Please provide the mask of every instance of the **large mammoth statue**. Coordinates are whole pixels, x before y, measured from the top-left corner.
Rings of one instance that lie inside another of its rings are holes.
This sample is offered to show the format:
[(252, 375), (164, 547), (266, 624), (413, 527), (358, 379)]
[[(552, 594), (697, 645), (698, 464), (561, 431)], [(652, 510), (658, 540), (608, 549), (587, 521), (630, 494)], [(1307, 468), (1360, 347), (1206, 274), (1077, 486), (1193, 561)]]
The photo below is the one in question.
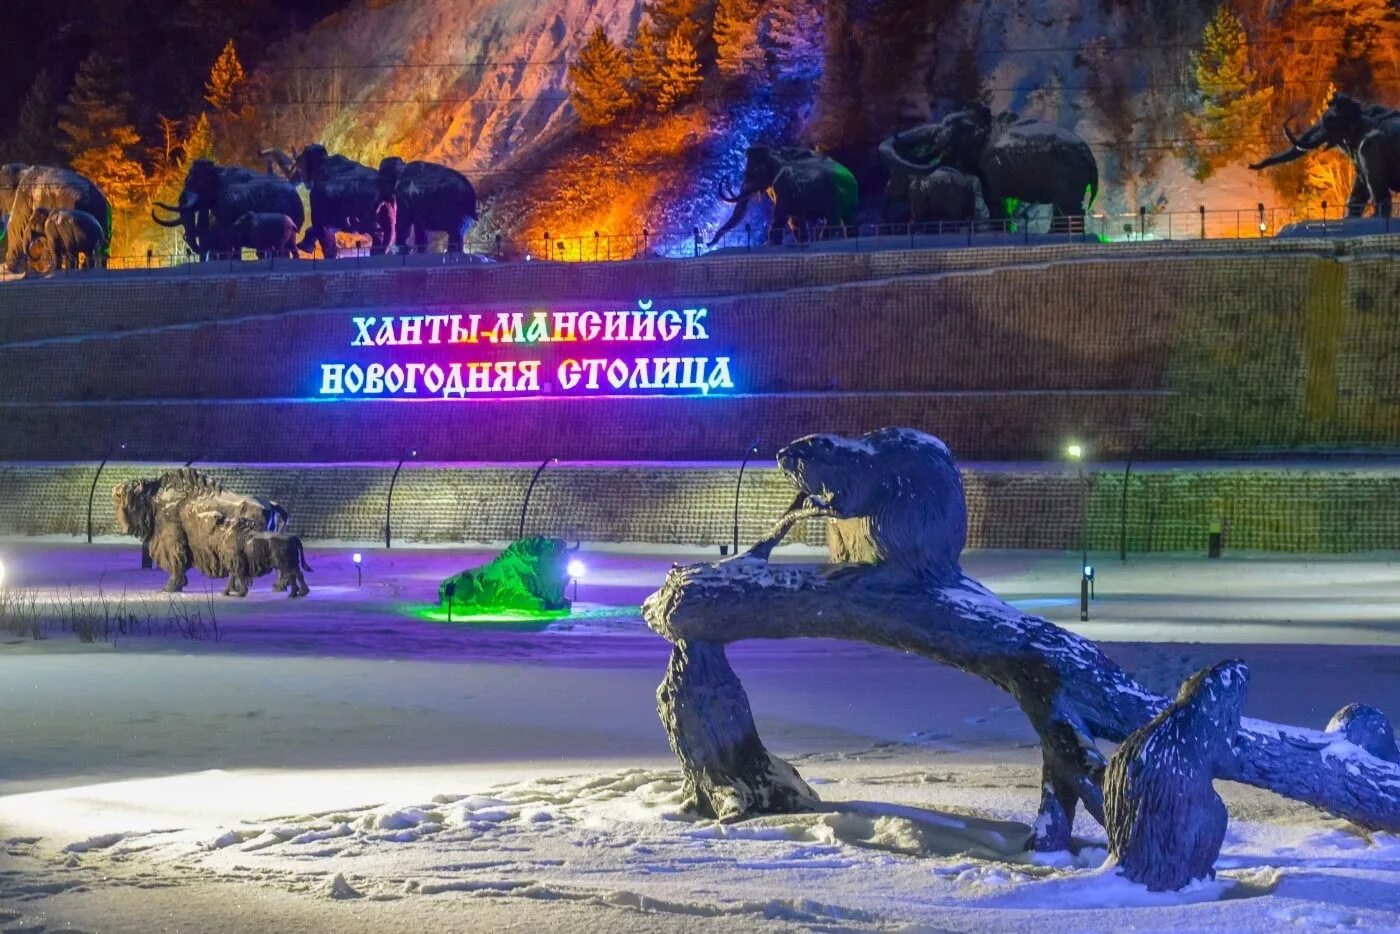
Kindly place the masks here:
[(379, 167), (379, 223), (391, 233), (389, 239), (403, 252), (411, 234), (414, 240), (414, 250), (426, 253), (429, 232), (445, 231), (448, 239), (447, 252), (462, 252), (466, 235), (477, 218), (477, 197), (473, 186), (460, 172), (435, 163), (419, 161), (407, 162), (397, 157), (383, 159)]
[(765, 192), (775, 204), (767, 238), (769, 243), (781, 244), (784, 225), (790, 228), (799, 242), (806, 242), (810, 229), (834, 226), (855, 227), (857, 220), (858, 184), (847, 168), (824, 154), (801, 148), (757, 145), (747, 148), (744, 174), (738, 192), (729, 193), (721, 189), (720, 196), (724, 201), (736, 205), (730, 217), (708, 242), (711, 246), (742, 220), (751, 199), (760, 192)]
[(220, 166), (205, 158), (194, 161), (188, 170), (178, 207), (156, 202), (156, 207), (176, 215), (173, 219), (163, 219), (152, 210), (152, 220), (164, 227), (183, 227), (185, 242), (192, 252), (201, 257), (210, 251), (212, 242), (225, 238), (211, 232), (211, 228), (230, 228), (248, 212), (281, 214), (291, 218), (299, 231), (304, 221), (305, 210), (295, 185), (288, 181), (237, 166)]
[(268, 162), (270, 171), (274, 168), (290, 181), (307, 185), (310, 202), (310, 224), (298, 247), (309, 254), (319, 242), (325, 258), (334, 259), (337, 255), (335, 233), (339, 231), (371, 236), (371, 254), (383, 254), (393, 235), (392, 229), (386, 231), (379, 220), (379, 172), (340, 154), (330, 155), (323, 145), (313, 143), (290, 156), (276, 149), (263, 150), (261, 154)]
[(107, 199), (95, 184), (78, 173), (62, 168), (12, 163), (0, 166), (0, 216), (8, 215), (5, 231), (6, 250), (5, 267), (12, 272), (23, 272), (33, 213), (37, 208), (84, 211), (101, 222), (104, 241), (111, 244), (111, 209)]
[(978, 176), (990, 217), (999, 221), (1009, 217), (1008, 202), (1052, 205), (1056, 218), (1053, 230), (1073, 229), (1073, 219), (1082, 217), (1097, 195), (1099, 181), (1097, 165), (1089, 145), (1074, 133), (1043, 121), (1021, 118), (1010, 111), (995, 117), (982, 105), (950, 114), (939, 122), (920, 126), (885, 139), (880, 146), (881, 159), (892, 170), (918, 175), (930, 173), (945, 165)]
[(1373, 104), (1367, 105), (1343, 93), (1335, 93), (1318, 121), (1296, 136), (1286, 120), (1283, 129), (1291, 148), (1250, 165), (1250, 169), (1259, 170), (1301, 158), (1310, 151), (1335, 147), (1341, 149), (1353, 163), (1355, 174), (1352, 190), (1347, 200), (1347, 217), (1362, 217), (1368, 203), (1374, 204), (1376, 216), (1389, 217), (1391, 212), (1391, 192), (1400, 188), (1400, 111)]

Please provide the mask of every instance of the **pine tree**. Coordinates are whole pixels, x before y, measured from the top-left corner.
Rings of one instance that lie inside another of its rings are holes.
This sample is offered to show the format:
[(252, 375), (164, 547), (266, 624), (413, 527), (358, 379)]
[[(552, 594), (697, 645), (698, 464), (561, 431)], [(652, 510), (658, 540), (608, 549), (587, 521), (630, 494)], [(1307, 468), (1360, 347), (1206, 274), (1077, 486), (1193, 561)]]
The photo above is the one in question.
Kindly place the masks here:
[(639, 27), (634, 40), (630, 62), (638, 96), (645, 102), (654, 103), (660, 94), (663, 83), (666, 66), (665, 49), (665, 39), (660, 36), (650, 24), (644, 21)]
[(819, 0), (772, 0), (762, 33), (763, 43), (773, 57), (776, 76), (785, 79), (812, 79), (822, 72), (824, 48), (823, 12)]
[(698, 89), (701, 81), (700, 65), (694, 46), (681, 29), (673, 32), (665, 50), (665, 64), (657, 97), (658, 111), (666, 112), (687, 99)]
[(34, 80), (21, 106), (8, 148), (15, 160), (33, 164), (49, 164), (61, 159), (61, 152), (54, 128), (57, 116), (57, 104), (53, 79), (47, 71), (40, 71)]
[(680, 32), (693, 46), (699, 43), (701, 28), (698, 18), (699, 0), (648, 0), (644, 5), (644, 14), (655, 35), (660, 36), (662, 49), (675, 33)]
[(236, 113), (240, 108), (241, 91), (247, 77), (236, 51), (233, 40), (229, 39), (213, 66), (205, 86), (205, 99), (216, 112)]
[(1273, 89), (1269, 87), (1256, 88), (1256, 76), (1250, 64), (1248, 40), (1242, 24), (1226, 3), (1222, 4), (1203, 32), (1201, 51), (1192, 57), (1193, 72), (1202, 98), (1201, 111), (1194, 121), (1196, 131), (1209, 145), (1204, 149), (1197, 145), (1198, 176), (1204, 177), (1219, 165), (1235, 161), (1257, 148), (1263, 116), (1268, 115)]
[(190, 122), (189, 128), (180, 145), (181, 152), (180, 165), (186, 167), (197, 159), (212, 158), (214, 154), (214, 146), (212, 125), (208, 113), (201, 113)]
[(734, 79), (758, 75), (762, 70), (762, 50), (759, 44), (759, 33), (761, 20), (758, 0), (718, 0), (713, 21), (713, 34), (717, 49), (717, 69), (724, 77)]
[(570, 100), (585, 126), (607, 126), (635, 103), (629, 87), (631, 80), (631, 66), (625, 54), (608, 36), (604, 28), (599, 25), (568, 69)]
[(66, 137), (64, 148), (70, 156), (71, 167), (98, 185), (116, 210), (129, 210), (136, 205), (144, 193), (146, 178), (136, 154), (140, 139), (128, 116), (132, 101), (130, 95), (120, 89), (120, 71), (115, 62), (94, 52), (79, 67), (68, 100), (60, 109), (59, 128)]

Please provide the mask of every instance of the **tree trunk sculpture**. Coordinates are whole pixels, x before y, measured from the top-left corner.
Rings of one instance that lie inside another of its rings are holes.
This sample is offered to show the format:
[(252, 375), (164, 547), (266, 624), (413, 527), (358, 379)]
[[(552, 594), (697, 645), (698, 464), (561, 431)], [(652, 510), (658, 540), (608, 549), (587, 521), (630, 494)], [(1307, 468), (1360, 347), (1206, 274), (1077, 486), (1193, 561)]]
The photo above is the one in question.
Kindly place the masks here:
[[(1075, 809), (1080, 803), (1102, 824), (1105, 760), (1094, 740), (1121, 741), (1167, 708), (1169, 700), (1141, 687), (1092, 643), (1039, 617), (1020, 613), (957, 567), (965, 530), (961, 483), (946, 448), (935, 438), (901, 429), (885, 429), (858, 440), (819, 436), (802, 439), (780, 452), (779, 463), (798, 488), (798, 497), (769, 537), (745, 554), (720, 562), (675, 567), (642, 608), (648, 626), (674, 644), (666, 678), (658, 692), (658, 711), (685, 774), (690, 807), (702, 815), (728, 821), (813, 807), (817, 798), (791, 765), (767, 752), (758, 735), (743, 688), (724, 655), (724, 643), (753, 638), (830, 638), (860, 641), (917, 654), (982, 677), (1012, 695), (1041, 739), (1043, 762), (1041, 807), (1028, 845), (1043, 852), (1068, 848)], [(1353, 744), (1343, 732), (1323, 732), (1243, 718), (1229, 754), (1216, 767), (1215, 777), (1245, 782), (1309, 803), (1370, 829), (1400, 832), (1400, 767)], [(873, 565), (771, 565), (767, 556), (797, 520), (814, 514), (866, 525)], [(923, 557), (911, 566), (906, 543), (917, 532), (924, 538), (914, 550)], [(901, 517), (917, 514), (917, 527)]]

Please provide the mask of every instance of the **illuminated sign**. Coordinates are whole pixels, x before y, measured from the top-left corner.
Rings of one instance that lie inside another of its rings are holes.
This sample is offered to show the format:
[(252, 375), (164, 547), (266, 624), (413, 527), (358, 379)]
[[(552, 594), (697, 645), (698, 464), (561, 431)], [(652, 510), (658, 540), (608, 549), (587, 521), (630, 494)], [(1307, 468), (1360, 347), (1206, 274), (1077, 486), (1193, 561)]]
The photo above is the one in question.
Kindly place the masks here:
[[(472, 396), (691, 393), (707, 394), (734, 389), (729, 356), (683, 352), (693, 347), (700, 351), (710, 339), (705, 308), (656, 310), (651, 301), (637, 301), (637, 309), (479, 313), (420, 313), (383, 316), (353, 316), (352, 358), (320, 364), (319, 391), (321, 396), (464, 399)], [(371, 359), (383, 353), (392, 359)]]

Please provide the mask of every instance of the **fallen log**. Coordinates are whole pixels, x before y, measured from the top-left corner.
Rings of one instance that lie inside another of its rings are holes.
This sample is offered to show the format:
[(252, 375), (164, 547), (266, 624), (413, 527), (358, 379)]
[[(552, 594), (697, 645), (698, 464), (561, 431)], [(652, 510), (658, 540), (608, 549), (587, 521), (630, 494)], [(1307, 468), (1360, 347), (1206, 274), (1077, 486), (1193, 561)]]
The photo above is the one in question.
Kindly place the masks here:
[[(1043, 790), (1032, 846), (1043, 851), (1066, 848), (1077, 803), (1102, 823), (1102, 775), (1106, 762), (1094, 740), (1120, 741), (1164, 710), (1169, 700), (1140, 686), (1091, 642), (1042, 618), (1020, 613), (968, 576), (929, 589), (882, 573), (878, 567), (777, 565), (746, 554), (723, 562), (674, 568), (642, 609), (649, 626), (674, 644), (667, 679), (659, 693), (659, 713), (684, 767), (696, 809), (708, 816), (729, 820), (784, 811), (816, 797), (791, 767), (763, 748), (738, 679), (725, 659), (723, 644), (745, 639), (830, 638), (865, 642), (919, 655), (982, 677), (1011, 694), (1043, 742)], [(1230, 757), (1216, 776), (1252, 784), (1313, 805), (1370, 829), (1400, 832), (1400, 765), (1373, 756), (1338, 732), (1329, 733), (1243, 717)]]
[[(856, 440), (814, 435), (786, 447), (777, 458), (800, 492), (771, 535), (745, 554), (720, 562), (675, 567), (642, 608), (648, 626), (674, 644), (666, 678), (658, 692), (658, 712), (685, 773), (690, 807), (706, 816), (728, 821), (815, 806), (816, 796), (791, 765), (768, 752), (759, 738), (743, 688), (724, 655), (724, 644), (745, 639), (829, 638), (859, 641), (919, 655), (987, 679), (1013, 696), (1042, 741), (1042, 797), (1029, 846), (1042, 851), (1067, 848), (1077, 805), (1103, 824), (1103, 778), (1107, 762), (1095, 740), (1121, 741), (1167, 708), (1168, 699), (1143, 688), (1090, 641), (1037, 616), (1021, 613), (962, 572), (957, 563), (965, 527), (960, 479), (945, 446), (935, 438), (901, 429), (886, 429)], [(1326, 732), (1242, 718), (1227, 755), (1215, 767), (1215, 777), (1253, 784), (1318, 807), (1369, 829), (1400, 832), (1400, 767), (1353, 743), (1345, 731)], [(866, 529), (872, 564), (782, 566), (766, 560), (798, 515), (828, 517)]]

